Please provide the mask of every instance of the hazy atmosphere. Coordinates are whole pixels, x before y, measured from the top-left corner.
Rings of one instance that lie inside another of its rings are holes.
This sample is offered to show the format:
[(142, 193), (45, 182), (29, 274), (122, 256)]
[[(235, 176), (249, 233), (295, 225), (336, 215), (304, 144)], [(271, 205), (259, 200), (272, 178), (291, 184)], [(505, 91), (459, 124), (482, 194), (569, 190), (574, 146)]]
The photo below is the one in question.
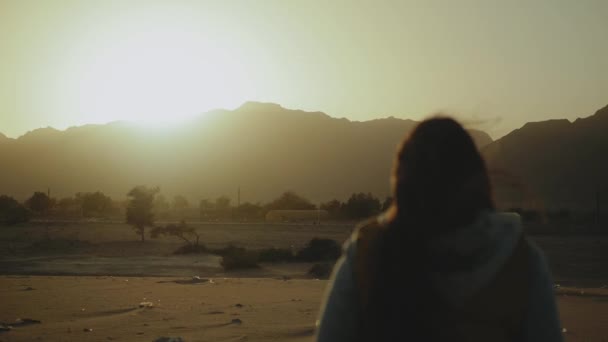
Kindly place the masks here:
[(608, 0), (455, 1), (255, 0), (196, 1), (176, 0), (0, 0), (0, 342), (44, 341), (227, 342), (483, 341), (608, 342)]
[(215, 108), (233, 109), (248, 101), (276, 102), (287, 108), (322, 111), (333, 117), (344, 117), (358, 121), (390, 116), (418, 120), (437, 110), (446, 110), (498, 138), (526, 122), (558, 118), (577, 119), (605, 106), (608, 89), (608, 44), (602, 44), (608, 31), (608, 2), (600, 0), (478, 1), (363, 1), (353, 5), (351, 1), (26, 1), (1, 0), (0, 5), (0, 133), (15, 138), (34, 128), (50, 126), (60, 129), (90, 123), (103, 123), (118, 120), (169, 121), (191, 117)]

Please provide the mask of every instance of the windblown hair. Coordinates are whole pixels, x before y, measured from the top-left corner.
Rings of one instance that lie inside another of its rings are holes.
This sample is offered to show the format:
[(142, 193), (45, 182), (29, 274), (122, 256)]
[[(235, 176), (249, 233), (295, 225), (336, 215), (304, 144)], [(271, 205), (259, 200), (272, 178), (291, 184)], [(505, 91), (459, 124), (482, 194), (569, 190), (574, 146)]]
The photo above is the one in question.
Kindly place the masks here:
[(455, 120), (445, 117), (434, 117), (419, 124), (400, 146), (395, 160), (392, 176), (393, 204), (387, 213), (387, 222), (384, 226), (378, 255), (372, 259), (371, 284), (369, 290), (369, 300), (362, 324), (366, 332), (363, 339), (381, 341), (400, 340), (399, 336), (407, 336), (410, 340), (425, 341), (441, 340), (436, 330), (442, 328), (433, 325), (446, 307), (432, 287), (431, 272), (441, 270), (446, 271), (472, 267), (467, 260), (442, 260), (441, 256), (433, 255), (427, 251), (428, 242), (448, 232), (454, 231), (474, 222), (480, 212), (494, 209), (489, 178), (484, 161), (467, 131)]
[[(447, 230), (454, 229), (472, 222), (480, 211), (494, 208), (489, 178), (484, 161), (477, 149), (473, 140), (466, 130), (454, 120), (446, 117), (437, 117), (423, 121), (418, 125), (408, 138), (404, 140), (397, 153), (392, 176), (393, 194), (395, 199), (392, 220), (422, 224), (420, 233), (427, 235), (437, 235)], [(406, 229), (415, 229), (413, 226)]]

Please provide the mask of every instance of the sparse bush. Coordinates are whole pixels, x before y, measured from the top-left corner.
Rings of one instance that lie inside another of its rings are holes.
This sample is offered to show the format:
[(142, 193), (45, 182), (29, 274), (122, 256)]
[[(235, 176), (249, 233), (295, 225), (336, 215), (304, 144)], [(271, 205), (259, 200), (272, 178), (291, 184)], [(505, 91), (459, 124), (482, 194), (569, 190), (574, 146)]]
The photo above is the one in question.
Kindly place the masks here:
[(242, 269), (249, 268), (255, 268), (259, 267), (257, 263), (259, 257), (258, 253), (253, 251), (249, 251), (241, 247), (237, 247), (233, 245), (229, 245), (225, 247), (220, 249), (209, 250), (211, 253), (217, 255), (222, 256), (221, 266), (226, 270)]
[(333, 264), (329, 263), (317, 263), (312, 266), (308, 272), (308, 274), (314, 277), (321, 279), (326, 279), (330, 276), (333, 269)]
[(76, 193), (75, 197), (75, 201), (80, 204), (82, 210), (82, 214), (86, 217), (90, 217), (103, 215), (108, 213), (112, 208), (113, 204), (112, 199), (99, 191), (94, 193)]
[(259, 262), (285, 262), (294, 261), (295, 257), (290, 249), (274, 248), (266, 248), (268, 249), (263, 249), (259, 251)]
[(187, 244), (195, 246), (200, 245), (200, 236), (196, 230), (192, 227), (188, 226), (184, 220), (182, 220), (177, 224), (169, 224), (165, 226), (158, 226), (151, 230), (150, 234), (152, 238), (157, 238), (160, 236), (169, 236), (173, 237), (178, 238)]
[(312, 262), (334, 260), (338, 259), (341, 254), (341, 247), (339, 243), (334, 240), (330, 239), (318, 238), (313, 238), (303, 249), (299, 251), (296, 257), (299, 261)]
[(208, 253), (207, 247), (200, 243), (200, 236), (196, 230), (192, 227), (189, 227), (183, 219), (179, 224), (170, 224), (163, 226), (156, 227), (150, 232), (151, 238), (157, 238), (161, 236), (168, 236), (178, 238), (186, 244), (176, 250), (173, 254), (187, 254)]
[(232, 246), (228, 246), (228, 247), (222, 250), (221, 251), (222, 258), (221, 265), (226, 271), (238, 269), (257, 268), (259, 267), (258, 262), (258, 254), (255, 252), (246, 250), (245, 248), (236, 247)]

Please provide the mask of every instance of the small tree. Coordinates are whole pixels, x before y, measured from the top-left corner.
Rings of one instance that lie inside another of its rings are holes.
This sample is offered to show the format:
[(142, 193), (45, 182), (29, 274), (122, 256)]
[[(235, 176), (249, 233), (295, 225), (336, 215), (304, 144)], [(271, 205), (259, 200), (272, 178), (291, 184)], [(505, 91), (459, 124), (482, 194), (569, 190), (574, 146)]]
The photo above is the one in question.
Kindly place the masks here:
[(107, 214), (111, 210), (112, 206), (112, 199), (101, 192), (98, 192), (91, 193), (77, 193), (75, 197), (77, 201), (81, 203), (82, 212), (84, 216), (90, 217), (91, 216)]
[(155, 195), (159, 192), (159, 187), (149, 188), (145, 186), (137, 186), (130, 191), (127, 195), (130, 198), (127, 206), (126, 217), (126, 222), (134, 227), (136, 234), (140, 235), (142, 243), (145, 241), (145, 227), (154, 225), (154, 216), (153, 211)]
[(0, 221), (10, 225), (24, 222), (28, 221), (30, 216), (30, 211), (18, 202), (13, 198), (5, 195), (0, 195)]
[(316, 209), (315, 205), (311, 203), (308, 199), (304, 198), (292, 191), (287, 191), (278, 198), (273, 201), (267, 205), (267, 210), (311, 210)]
[(346, 217), (350, 219), (360, 219), (370, 217), (379, 213), (382, 207), (382, 205), (378, 199), (374, 197), (371, 193), (366, 194), (364, 193), (353, 193), (346, 203), (343, 203), (342, 210)]
[(341, 217), (341, 213), (342, 203), (336, 199), (335, 199), (325, 203), (320, 204), (320, 209), (325, 210), (328, 212), (329, 216), (330, 217), (334, 219), (339, 218)]
[(43, 192), (36, 192), (28, 199), (27, 199), (25, 203), (27, 208), (39, 214), (45, 214), (49, 211), (52, 206), (53, 202), (51, 198), (47, 194)]

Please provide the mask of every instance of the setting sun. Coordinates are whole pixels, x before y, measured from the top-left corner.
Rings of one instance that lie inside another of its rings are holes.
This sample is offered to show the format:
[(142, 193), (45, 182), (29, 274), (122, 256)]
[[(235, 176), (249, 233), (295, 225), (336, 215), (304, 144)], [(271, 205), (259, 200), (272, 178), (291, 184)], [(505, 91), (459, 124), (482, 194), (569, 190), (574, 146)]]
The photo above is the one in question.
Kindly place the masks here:
[(67, 75), (67, 85), (70, 89), (69, 96), (77, 98), (65, 99), (76, 106), (75, 110), (83, 114), (86, 121), (101, 122), (118, 119), (127, 120), (160, 121), (178, 120), (200, 113), (213, 107), (236, 107), (250, 96), (251, 85), (249, 81), (247, 66), (238, 58), (243, 54), (238, 46), (219, 41), (210, 33), (205, 35), (205, 28), (183, 18), (184, 12), (168, 18), (159, 10), (148, 14), (134, 21), (131, 15), (128, 20), (117, 19), (109, 30), (101, 25), (83, 33), (69, 52), (79, 61), (75, 64), (69, 59), (61, 73)]
[(386, 341), (604, 341), (608, 335), (608, 48), (608, 1), (390, 0), (102, 0), (0, 0), (0, 341), (93, 341), (174, 342), (211, 341), (325, 342)]

